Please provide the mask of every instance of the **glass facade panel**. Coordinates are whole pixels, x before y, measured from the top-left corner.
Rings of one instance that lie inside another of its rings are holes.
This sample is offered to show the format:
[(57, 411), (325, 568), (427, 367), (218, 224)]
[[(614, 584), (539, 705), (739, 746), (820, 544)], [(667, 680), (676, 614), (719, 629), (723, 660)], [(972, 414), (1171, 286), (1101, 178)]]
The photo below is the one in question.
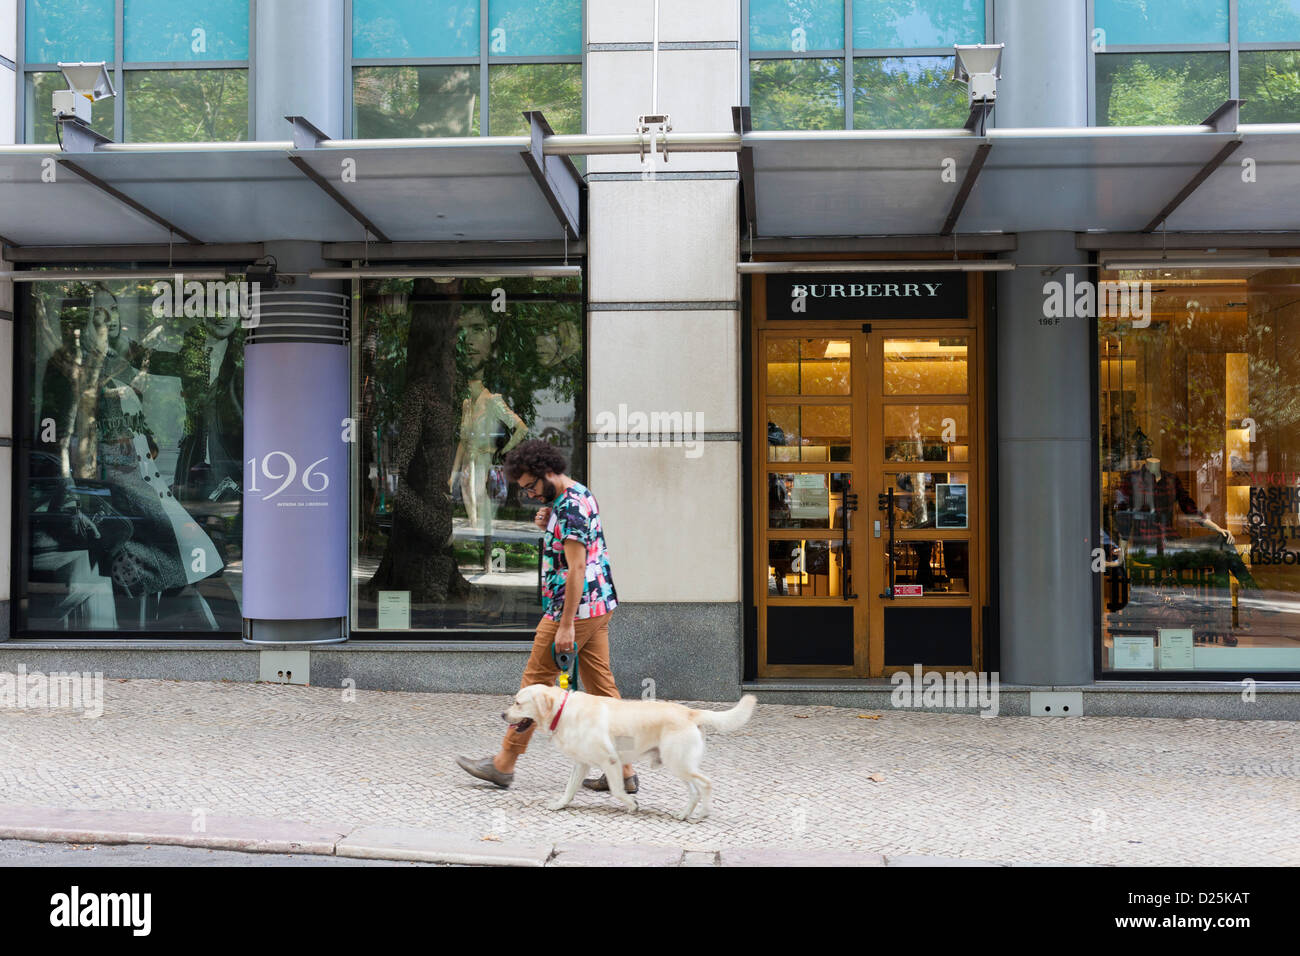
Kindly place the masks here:
[(578, 63), (524, 64), (494, 65), (489, 67), (489, 125), (491, 135), (528, 135), (529, 127), (522, 114), (526, 110), (542, 110), (556, 133), (582, 133), (582, 65)]
[(124, 59), (128, 62), (146, 62), (222, 60), (248, 60), (249, 0), (124, 0)]
[(1098, 126), (1171, 125), (1197, 125), (1230, 96), (1229, 53), (1204, 53), (1164, 53), (1100, 54), (1096, 56), (1096, 117)]
[(968, 460), (969, 448), (969, 436), (967, 424), (967, 407), (963, 405), (885, 405), (884, 410), (884, 453), (886, 462), (932, 461), (963, 462)]
[(1214, 271), (1208, 269), (1102, 275), (1103, 279), (1150, 283), (1150, 326), (1135, 329), (1130, 318), (1099, 318), (1100, 461), (1103, 633), (1103, 665), (1106, 670), (1300, 670), (1300, 310), (1295, 293), (1300, 269)]
[(752, 126), (755, 130), (782, 129), (808, 130), (827, 129), (841, 129), (845, 128), (844, 76), (843, 59), (810, 59), (754, 60), (750, 62), (750, 97)]
[(784, 51), (797, 52), (844, 49), (844, 0), (750, 0), (749, 30), (751, 51)]
[(958, 336), (949, 338), (893, 338), (885, 340), (883, 348), (884, 378), (884, 394), (889, 395), (923, 395), (966, 394), (968, 386), (967, 338)]
[(1290, 43), (1300, 42), (1300, 0), (1238, 0), (1238, 38), (1241, 43), (1259, 42)]
[(1094, 0), (1094, 28), (1105, 30), (1105, 44), (1164, 44), (1227, 43), (1229, 39), (1228, 16), (1229, 0)]
[(885, 489), (894, 488), (895, 526), (901, 530), (938, 528), (947, 530), (968, 528), (970, 518), (966, 512), (969, 486), (969, 473), (904, 472), (885, 476)]
[(861, 129), (932, 129), (961, 127), (970, 112), (966, 85), (952, 79), (953, 57), (887, 57), (883, 58), (857, 58), (854, 62), (854, 127)]
[(198, 142), (239, 141), (248, 139), (248, 70), (222, 69), (187, 69), (171, 71), (129, 71), (125, 73), (124, 132), (126, 142)]
[(772, 596), (799, 597), (839, 597), (846, 582), (850, 593), (852, 593), (851, 549), (846, 552), (841, 539), (818, 540), (771, 540), (768, 547), (769, 561), (768, 594)]
[(874, 49), (944, 47), (960, 44), (983, 43), (985, 38), (985, 0), (853, 0), (853, 46), (857, 49)]
[(851, 476), (846, 473), (777, 473), (768, 474), (769, 527), (775, 529), (829, 529), (842, 527), (843, 492), (851, 486)]
[(478, 66), (456, 66), (398, 67), (358, 67), (354, 69), (353, 92), (353, 128), (355, 138), (382, 138), (472, 136), (479, 134), (479, 70)]
[(849, 461), (851, 445), (851, 408), (847, 405), (769, 405), (767, 426), (768, 460), (773, 462), (784, 461)]
[(477, 57), (479, 53), (480, 31), (480, 0), (353, 0), (353, 58)]
[(580, 55), (582, 51), (582, 0), (489, 0), (489, 51), (490, 55), (529, 56)]
[(768, 341), (766, 361), (766, 392), (770, 395), (849, 395), (851, 388), (851, 341), (846, 339), (806, 338), (773, 338)]
[[(1300, 123), (1300, 51), (1243, 51), (1239, 53), (1240, 84), (1241, 96), (1247, 101), (1242, 105), (1241, 120), (1245, 123)], [(1296, 38), (1300, 42), (1300, 31)]]
[[(40, 72), (26, 74), (26, 98), (24, 116), (24, 142), (35, 144), (57, 143), (58, 134), (51, 110), (53, 92), (69, 88), (60, 72)], [(93, 106), (92, 125), (95, 130), (110, 138), (115, 138), (115, 122), (113, 100), (108, 98)]]
[[(358, 499), (353, 578), (353, 626), (364, 629), (394, 629), (387, 608), (396, 602), (409, 612), (410, 629), (534, 629), (541, 612), (538, 563), (541, 532), (532, 521), (540, 506), (503, 477), (501, 457), (526, 438), (546, 438), (570, 460), (568, 474), (580, 482), (585, 478), (584, 361), (582, 347), (583, 295), (579, 280), (369, 280), (362, 285), (354, 331), (358, 431), (356, 484)], [(493, 312), (494, 288), (506, 290), (507, 313)]]
[(25, 0), (24, 59), (29, 64), (53, 64), (58, 62), (111, 61), (115, 60), (114, 34), (115, 0)]
[(922, 595), (943, 594), (965, 595), (969, 593), (969, 543), (965, 541), (908, 540), (895, 542), (894, 551), (894, 585), (922, 585)]
[(155, 318), (153, 280), (126, 282), (38, 282), (24, 287), (27, 329), (21, 361), (28, 399), (19, 426), (26, 436), (15, 456), (18, 467), (17, 517), (21, 524), (18, 587), (19, 627), (30, 630), (240, 632), (242, 575), (243, 330), (238, 317), (212, 314), (196, 318)]

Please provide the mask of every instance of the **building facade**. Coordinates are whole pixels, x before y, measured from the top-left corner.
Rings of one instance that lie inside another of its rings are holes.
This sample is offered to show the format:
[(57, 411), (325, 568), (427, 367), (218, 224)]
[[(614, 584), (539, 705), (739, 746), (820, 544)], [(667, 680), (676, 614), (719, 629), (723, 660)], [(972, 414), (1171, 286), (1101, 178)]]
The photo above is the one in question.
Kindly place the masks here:
[[(528, 500), (503, 480), (501, 457), (526, 437), (551, 440), (600, 500), (619, 600), (611, 626), (615, 674), (624, 695), (727, 701), (748, 688), (775, 702), (888, 706), (900, 675), (999, 673), (1004, 712), (1300, 717), (1300, 371), (1293, 356), (1300, 317), (1300, 4), (1293, 0), (1186, 0), (1157, 6), (1114, 0), (544, 0), (0, 0), (0, 323), (4, 370), (0, 471), (5, 477), (0, 668), (103, 670), (106, 675), (307, 682), (324, 686), (506, 693), (516, 688), (539, 611), (539, 541)], [(50, 112), (66, 63), (102, 63), (113, 94), (94, 101), (89, 127)], [(995, 101), (974, 101), (954, 72), (954, 44), (1000, 48)]]

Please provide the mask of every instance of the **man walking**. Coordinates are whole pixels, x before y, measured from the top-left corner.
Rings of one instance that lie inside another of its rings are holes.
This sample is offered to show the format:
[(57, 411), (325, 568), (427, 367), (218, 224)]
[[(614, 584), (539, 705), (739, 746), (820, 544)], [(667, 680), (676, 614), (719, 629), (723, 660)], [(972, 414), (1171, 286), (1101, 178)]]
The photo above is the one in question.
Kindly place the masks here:
[[(517, 446), (505, 458), (506, 480), (517, 483), (529, 497), (546, 503), (534, 520), (546, 533), (541, 556), (543, 575), (543, 613), (520, 685), (521, 689), (535, 683), (553, 684), (560, 673), (552, 652), (578, 651), (578, 678), (584, 691), (599, 696), (620, 697), (609, 664), (608, 622), (617, 603), (597, 502), (588, 488), (564, 474), (568, 464), (563, 454), (544, 439), (532, 439)], [(472, 775), (506, 789), (512, 783), (516, 759), (525, 752), (536, 726), (530, 721), (509, 727), (498, 755), (477, 760), (458, 756), (457, 763)], [(630, 765), (623, 766), (625, 792), (637, 793), (639, 783)], [(603, 774), (583, 783), (590, 790), (607, 791), (609, 785)]]

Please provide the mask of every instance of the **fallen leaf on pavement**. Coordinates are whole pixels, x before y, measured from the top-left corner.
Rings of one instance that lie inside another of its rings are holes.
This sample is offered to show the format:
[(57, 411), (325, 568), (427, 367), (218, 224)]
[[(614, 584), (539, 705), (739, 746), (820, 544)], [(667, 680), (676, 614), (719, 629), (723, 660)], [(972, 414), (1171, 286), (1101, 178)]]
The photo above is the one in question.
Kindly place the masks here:
[(791, 715), (797, 719), (810, 719), (810, 715)]
[(484, 841), (500, 842), (500, 838), (492, 834), (488, 834), (480, 838)]
[(880, 715), (860, 714), (856, 716), (860, 719), (880, 720)]
[(868, 780), (875, 782), (884, 782), (885, 778), (882, 774), (876, 773), (868, 776)]

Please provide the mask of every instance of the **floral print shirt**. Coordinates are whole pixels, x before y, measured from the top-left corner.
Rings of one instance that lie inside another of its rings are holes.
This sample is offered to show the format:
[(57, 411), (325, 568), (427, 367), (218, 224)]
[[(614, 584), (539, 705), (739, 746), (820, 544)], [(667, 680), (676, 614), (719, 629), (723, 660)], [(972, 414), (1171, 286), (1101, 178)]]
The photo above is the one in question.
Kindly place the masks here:
[(552, 503), (542, 554), (543, 568), (543, 583), (542, 594), (545, 619), (560, 621), (563, 612), (568, 572), (568, 565), (564, 551), (564, 541), (570, 539), (580, 541), (586, 547), (586, 564), (583, 594), (575, 615), (576, 620), (604, 615), (617, 606), (616, 595), (597, 503), (590, 490), (579, 482), (575, 482)]

